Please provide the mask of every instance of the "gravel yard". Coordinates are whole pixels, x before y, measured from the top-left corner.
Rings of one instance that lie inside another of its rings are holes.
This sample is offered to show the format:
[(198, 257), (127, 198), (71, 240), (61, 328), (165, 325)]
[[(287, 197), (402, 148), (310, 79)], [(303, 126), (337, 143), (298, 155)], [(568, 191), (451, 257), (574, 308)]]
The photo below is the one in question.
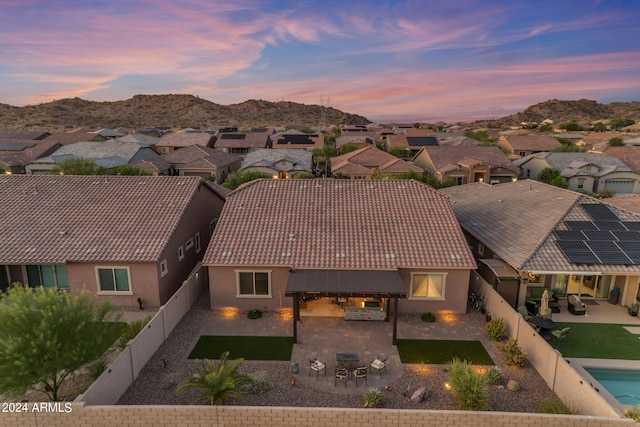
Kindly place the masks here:
[[(120, 399), (118, 405), (188, 405), (197, 392), (175, 393), (176, 385), (192, 374), (186, 357), (200, 333), (201, 327), (206, 321), (217, 314), (208, 309), (208, 299), (198, 301), (143, 369), (135, 382)], [(296, 381), (296, 385), (291, 385), (291, 380), (296, 378), (290, 371), (290, 362), (244, 361), (239, 371), (250, 373), (262, 370), (268, 371), (275, 382), (275, 388), (260, 395), (246, 394), (241, 402), (232, 401), (228, 404), (257, 406), (334, 407), (361, 408), (367, 387), (361, 385), (355, 394), (346, 394), (317, 389), (311, 381)], [(441, 365), (403, 365), (403, 374), (388, 384), (392, 390), (383, 390), (383, 407), (399, 409), (437, 409), (452, 410), (457, 409), (455, 398), (444, 386), (449, 377)], [(530, 364), (520, 369), (507, 366), (497, 344), (486, 339), (480, 339), (503, 374), (501, 384), (489, 386), (490, 406), (491, 411), (524, 412), (537, 412), (540, 402), (555, 396)], [(428, 395), (426, 399), (418, 403), (412, 402), (409, 397), (417, 388), (425, 385)], [(508, 391), (506, 385), (508, 380), (516, 380), (521, 388), (518, 392)], [(473, 320), (482, 331), (485, 323), (483, 317), (475, 312)], [(301, 367), (299, 376), (307, 376), (306, 367)]]

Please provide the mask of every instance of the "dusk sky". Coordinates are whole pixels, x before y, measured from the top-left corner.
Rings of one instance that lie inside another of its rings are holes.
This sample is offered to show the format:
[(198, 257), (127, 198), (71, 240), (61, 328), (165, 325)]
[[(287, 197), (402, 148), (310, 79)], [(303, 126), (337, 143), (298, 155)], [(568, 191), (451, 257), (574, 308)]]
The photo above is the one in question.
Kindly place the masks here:
[(256, 99), (326, 105), (376, 121), (457, 121), (496, 117), (511, 114), (548, 99), (576, 100), (583, 98), (604, 102), (640, 100), (640, 1), (636, 0), (488, 0), (344, 1), (245, 0), (0, 0), (0, 103), (18, 106), (76, 97), (94, 101), (125, 100), (137, 94), (191, 94), (224, 105)]

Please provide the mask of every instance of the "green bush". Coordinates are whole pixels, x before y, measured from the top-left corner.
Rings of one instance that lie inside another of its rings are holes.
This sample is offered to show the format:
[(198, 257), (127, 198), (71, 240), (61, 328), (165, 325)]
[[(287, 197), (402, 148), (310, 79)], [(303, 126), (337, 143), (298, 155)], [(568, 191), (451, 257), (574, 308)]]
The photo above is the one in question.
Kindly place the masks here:
[(426, 312), (428, 313), (424, 313), (421, 317), (422, 321), (427, 322), (434, 322), (436, 321), (436, 317), (430, 312)]
[(371, 388), (363, 395), (364, 402), (363, 406), (366, 408), (376, 408), (381, 406), (383, 400), (382, 393), (379, 389), (375, 388)]
[(124, 349), (129, 341), (135, 338), (151, 319), (151, 316), (148, 316), (143, 319), (139, 319), (126, 324), (118, 341), (117, 345), (120, 350)]
[(266, 371), (263, 370), (252, 373), (248, 375), (251, 378), (252, 382), (250, 385), (250, 391), (255, 394), (261, 394), (266, 392), (274, 388), (275, 384), (274, 380), (271, 378), (270, 374)]
[(506, 334), (506, 327), (502, 318), (498, 318), (492, 320), (486, 324), (486, 331), (490, 339), (494, 341), (502, 341)]
[(505, 354), (506, 358), (506, 363), (510, 366), (522, 367), (526, 364), (527, 357), (526, 355), (519, 346), (517, 339), (510, 339), (504, 347), (503, 350)]
[(101, 357), (90, 364), (88, 368), (88, 372), (91, 379), (95, 381), (106, 369), (108, 365), (107, 364), (104, 358)]
[(258, 319), (262, 317), (262, 313), (261, 311), (257, 309), (253, 309), (248, 312), (247, 317), (250, 319)]
[(538, 408), (538, 412), (542, 413), (553, 414), (576, 414), (577, 411), (569, 407), (561, 401), (555, 398), (548, 398), (541, 402)]
[(623, 413), (626, 418), (632, 418), (635, 422), (640, 422), (640, 405), (636, 405), (630, 408), (624, 409)]
[(480, 411), (489, 409), (489, 401), (487, 375), (484, 373), (476, 372), (469, 362), (454, 358), (451, 362), (447, 364), (447, 371), (450, 377), (450, 383), (453, 393), (457, 400), (459, 409)]
[(497, 367), (492, 367), (485, 373), (486, 379), (488, 384), (499, 384), (502, 378), (502, 374), (501, 370)]

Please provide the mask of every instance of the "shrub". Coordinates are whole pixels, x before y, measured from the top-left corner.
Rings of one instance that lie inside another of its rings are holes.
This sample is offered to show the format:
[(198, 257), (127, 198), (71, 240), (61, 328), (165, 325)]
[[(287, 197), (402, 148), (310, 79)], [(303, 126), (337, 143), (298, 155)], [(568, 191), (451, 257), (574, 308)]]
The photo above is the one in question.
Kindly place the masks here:
[(148, 316), (143, 319), (139, 319), (131, 322), (127, 324), (124, 328), (120, 337), (117, 345), (120, 350), (124, 349), (129, 341), (135, 338), (151, 319), (151, 316)]
[(261, 394), (266, 392), (270, 390), (275, 386), (275, 382), (267, 371), (262, 370), (247, 375), (251, 378), (252, 382), (250, 385), (250, 391), (255, 394)]
[(107, 364), (104, 358), (101, 357), (96, 360), (89, 365), (88, 370), (89, 375), (94, 382), (106, 369), (108, 365)]
[(262, 313), (261, 311), (257, 309), (253, 309), (248, 312), (247, 317), (250, 319), (258, 319), (262, 317)]
[(526, 362), (527, 358), (526, 354), (521, 349), (518, 344), (517, 339), (510, 339), (504, 347), (503, 350), (505, 354), (506, 358), (506, 363), (510, 366), (523, 367)]
[(430, 312), (426, 312), (428, 313), (424, 313), (421, 317), (422, 321), (427, 322), (435, 322), (436, 320), (435, 316)]
[(502, 374), (501, 370), (497, 367), (492, 367), (485, 373), (486, 379), (488, 384), (499, 384), (502, 378)]
[(636, 405), (630, 408), (624, 409), (623, 414), (626, 418), (632, 418), (635, 422), (640, 422), (640, 405)]
[(502, 318), (498, 318), (490, 321), (486, 324), (486, 331), (490, 339), (494, 341), (501, 341), (505, 337), (506, 333), (506, 328), (504, 322)]
[(553, 398), (548, 398), (541, 402), (538, 408), (538, 412), (542, 413), (553, 414), (576, 414), (577, 411), (569, 407), (561, 401), (557, 399)]
[(477, 372), (473, 369), (469, 362), (454, 358), (451, 362), (447, 364), (447, 370), (450, 376), (450, 383), (459, 408), (465, 410), (489, 410), (489, 405), (488, 384), (486, 374)]
[(381, 407), (383, 399), (382, 394), (380, 390), (376, 388), (371, 388), (363, 395), (364, 403), (363, 407), (373, 408)]

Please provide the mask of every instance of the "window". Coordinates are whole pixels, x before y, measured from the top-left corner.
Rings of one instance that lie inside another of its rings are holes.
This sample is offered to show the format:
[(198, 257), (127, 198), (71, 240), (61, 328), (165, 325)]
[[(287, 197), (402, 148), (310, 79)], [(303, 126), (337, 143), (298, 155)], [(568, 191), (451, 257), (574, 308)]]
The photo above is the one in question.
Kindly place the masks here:
[(479, 241), (478, 246), (478, 254), (482, 256), (484, 255), (485, 246), (481, 243)]
[(201, 250), (201, 245), (200, 234), (199, 232), (195, 234), (195, 245), (196, 253), (199, 253)]
[(526, 156), (526, 152), (522, 151), (520, 151), (519, 154), (519, 156), (524, 157)]
[(161, 147), (161, 152), (164, 154), (169, 153), (169, 147)]
[(218, 220), (217, 218), (212, 221), (211, 221), (209, 226), (210, 236), (214, 234), (213, 233), (216, 227)]
[(184, 249), (183, 245), (178, 248), (178, 260), (181, 261), (185, 258)]
[(188, 239), (185, 244), (185, 249), (188, 250), (190, 250), (194, 245), (194, 243), (193, 238)]
[(97, 272), (99, 288), (99, 292), (131, 292), (130, 285), (129, 269), (126, 267), (98, 267)]
[(48, 288), (60, 288), (69, 289), (66, 268), (65, 264), (57, 264), (55, 265), (26, 265), (26, 269), (28, 285), (33, 288), (41, 286)]
[(166, 259), (161, 262), (160, 267), (161, 277), (163, 277), (167, 275), (168, 273), (168, 268), (167, 261)]
[(532, 170), (528, 169), (526, 171), (526, 177), (529, 178), (530, 176), (531, 171)]
[(464, 184), (463, 179), (463, 177), (456, 177), (456, 185), (460, 185)]
[(424, 299), (445, 300), (445, 291), (446, 273), (412, 273), (410, 299)]
[(237, 296), (256, 296), (269, 297), (271, 296), (270, 289), (270, 272), (265, 271), (249, 272), (242, 271), (237, 273), (238, 292)]
[(578, 178), (578, 182), (577, 189), (583, 189), (584, 187), (585, 179), (583, 178), (579, 179)]

